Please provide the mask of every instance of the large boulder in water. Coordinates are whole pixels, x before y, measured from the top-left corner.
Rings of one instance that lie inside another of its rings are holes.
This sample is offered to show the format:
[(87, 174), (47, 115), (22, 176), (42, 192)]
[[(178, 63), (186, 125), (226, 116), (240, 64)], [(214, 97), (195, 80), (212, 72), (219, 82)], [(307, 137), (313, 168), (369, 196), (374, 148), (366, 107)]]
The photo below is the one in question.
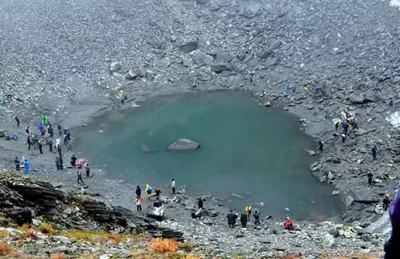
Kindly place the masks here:
[(179, 139), (170, 145), (168, 148), (169, 151), (186, 151), (195, 150), (199, 148), (200, 146), (198, 143), (189, 139), (187, 139), (181, 138), (183, 139)]

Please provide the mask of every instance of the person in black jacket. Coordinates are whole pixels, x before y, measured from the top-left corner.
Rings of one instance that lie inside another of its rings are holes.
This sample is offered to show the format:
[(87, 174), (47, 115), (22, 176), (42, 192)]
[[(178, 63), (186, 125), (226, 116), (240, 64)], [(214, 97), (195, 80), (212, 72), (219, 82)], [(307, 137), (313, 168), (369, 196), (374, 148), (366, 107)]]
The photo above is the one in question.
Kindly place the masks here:
[(237, 216), (234, 212), (233, 214), (233, 210), (230, 210), (229, 214), (227, 215), (228, 223), (228, 224), (230, 228), (234, 228), (236, 223)]
[(141, 190), (140, 186), (137, 186), (135, 193), (136, 193), (137, 197), (139, 197), (140, 199), (141, 195)]
[(244, 212), (243, 214), (242, 212), (240, 219), (242, 227), (242, 228), (246, 228), (247, 226), (247, 222), (248, 218), (246, 212)]
[(203, 205), (203, 200), (204, 199), (200, 198), (198, 200), (198, 208), (201, 209), (202, 209), (204, 204)]

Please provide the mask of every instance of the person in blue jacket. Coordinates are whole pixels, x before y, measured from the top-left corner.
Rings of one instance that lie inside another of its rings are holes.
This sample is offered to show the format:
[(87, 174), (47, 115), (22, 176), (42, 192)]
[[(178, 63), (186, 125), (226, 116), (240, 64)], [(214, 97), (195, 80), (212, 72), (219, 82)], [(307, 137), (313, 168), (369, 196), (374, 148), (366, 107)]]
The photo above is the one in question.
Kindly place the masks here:
[(24, 168), (25, 174), (29, 174), (30, 172), (30, 164), (28, 160), (26, 158), (24, 161)]

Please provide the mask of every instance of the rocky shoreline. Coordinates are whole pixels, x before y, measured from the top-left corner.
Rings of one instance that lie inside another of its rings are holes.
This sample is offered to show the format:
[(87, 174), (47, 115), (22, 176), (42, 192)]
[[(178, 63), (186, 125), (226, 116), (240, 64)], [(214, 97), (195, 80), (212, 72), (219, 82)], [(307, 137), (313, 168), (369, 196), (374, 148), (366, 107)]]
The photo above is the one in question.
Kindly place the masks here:
[[(46, 153), (41, 156), (37, 150), (26, 153), (24, 126), (29, 125), (35, 128), (42, 114), (48, 114), (50, 122), (71, 128), (82, 126), (96, 115), (115, 109), (125, 109), (154, 96), (195, 91), (226, 90), (245, 90), (253, 92), (261, 105), (281, 105), (300, 118), (299, 126), (312, 136), (325, 142), (325, 149), (319, 156), (319, 162), (310, 166), (315, 176), (334, 185), (346, 204), (345, 223), (352, 225), (357, 232), (375, 220), (382, 211), (377, 207), (386, 193), (393, 195), (399, 175), (395, 165), (399, 162), (398, 131), (385, 120), (398, 106), (398, 84), (400, 80), (400, 64), (393, 46), (397, 46), (399, 12), (384, 2), (366, 1), (317, 3), (279, 2), (264, 3), (260, 1), (238, 2), (233, 4), (229, 1), (154, 1), (147, 2), (134, 1), (135, 7), (143, 12), (134, 13), (121, 7), (134, 3), (122, 1), (116, 6), (104, 1), (68, 4), (64, 6), (48, 5), (42, 7), (48, 20), (43, 21), (33, 12), (27, 17), (13, 2), (2, 3), (7, 11), (2, 17), (24, 17), (10, 21), (0, 35), (5, 40), (0, 51), (4, 60), (0, 67), (5, 72), (0, 75), (2, 97), (10, 95), (11, 99), (0, 105), (1, 131), (19, 134), (21, 141), (0, 139), (0, 168), (7, 173), (13, 166), (12, 160), (15, 155), (28, 157), (33, 168), (32, 177), (42, 179), (75, 191), (80, 189), (76, 182), (75, 172), (67, 169), (62, 172), (55, 171), (54, 155)], [(184, 206), (170, 201), (167, 204), (178, 211), (172, 215), (178, 221), (162, 223), (184, 231), (187, 236), (195, 237), (194, 241), (227, 254), (244, 253), (251, 255), (283, 254), (287, 252), (318, 253), (326, 249), (321, 244), (322, 237), (333, 229), (321, 223), (298, 222), (303, 230), (293, 234), (275, 230), (273, 226), (283, 226), (280, 220), (269, 220), (267, 232), (273, 232), (266, 238), (257, 231), (246, 231), (244, 235), (226, 231), (225, 216), (208, 219), (212, 222), (192, 221)], [(106, 172), (95, 170), (95, 178), (84, 179), (90, 187), (87, 191), (91, 194), (98, 194), (105, 202), (132, 207), (133, 185), (122, 181), (108, 180)], [(365, 234), (348, 238), (343, 235), (336, 238), (332, 250), (368, 249), (381, 252), (382, 240), (368, 240)], [(342, 144), (330, 119), (339, 117), (343, 110), (356, 113), (359, 129)], [(21, 25), (27, 46), (13, 35), (15, 25)], [(122, 88), (129, 99), (122, 107), (115, 97)], [(207, 201), (207, 205), (214, 207), (223, 215), (227, 210), (218, 206), (218, 201)], [(35, 39), (38, 34), (57, 43), (53, 48), (48, 48), (48, 42)], [(373, 144), (378, 147), (378, 159), (373, 161), (370, 150)], [(369, 171), (374, 174), (375, 184), (369, 187), (366, 176)], [(13, 117), (14, 113), (19, 115), (22, 127), (17, 130)], [(87, 17), (95, 17), (105, 22), (87, 24)], [(329, 109), (330, 118), (324, 121), (324, 109)], [(194, 204), (193, 197), (184, 197), (185, 203)], [(26, 10), (36, 10), (35, 3), (29, 3)], [(115, 37), (103, 38), (104, 31), (110, 32)], [(285, 80), (291, 82), (289, 92), (285, 91)], [(39, 30), (30, 24), (45, 23)], [(238, 246), (232, 246), (232, 238), (237, 237)], [(44, 55), (37, 49), (49, 49)], [(64, 156), (69, 157), (71, 152), (64, 151)], [(62, 57), (59, 53), (73, 53)], [(377, 64), (372, 66), (369, 60), (374, 60)], [(306, 83), (309, 91), (302, 90)], [(62, 33), (56, 28), (65, 28)], [(318, 11), (325, 19), (319, 18)]]

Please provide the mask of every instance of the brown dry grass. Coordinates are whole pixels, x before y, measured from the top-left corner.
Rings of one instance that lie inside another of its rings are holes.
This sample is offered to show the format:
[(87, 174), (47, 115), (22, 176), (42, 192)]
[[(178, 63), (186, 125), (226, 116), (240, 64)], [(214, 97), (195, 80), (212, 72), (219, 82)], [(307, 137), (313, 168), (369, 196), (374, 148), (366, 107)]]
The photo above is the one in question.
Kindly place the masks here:
[(57, 253), (53, 254), (49, 257), (52, 259), (65, 259), (66, 258), (64, 254), (62, 253)]
[(44, 222), (40, 224), (36, 229), (37, 231), (47, 235), (52, 235), (55, 231), (52, 225), (48, 223)]
[(3, 238), (8, 236), (9, 235), (8, 231), (0, 231), (0, 238)]
[(155, 252), (162, 253), (176, 253), (178, 249), (178, 242), (175, 240), (167, 239), (155, 238), (157, 239), (153, 239), (150, 244), (150, 249)]
[(11, 250), (10, 246), (6, 243), (4, 242), (0, 242), (0, 256), (4, 256), (8, 255), (11, 251)]
[(92, 232), (77, 230), (70, 230), (64, 235), (67, 237), (71, 239), (77, 240), (80, 241), (87, 241), (93, 243), (94, 241), (94, 236)]

